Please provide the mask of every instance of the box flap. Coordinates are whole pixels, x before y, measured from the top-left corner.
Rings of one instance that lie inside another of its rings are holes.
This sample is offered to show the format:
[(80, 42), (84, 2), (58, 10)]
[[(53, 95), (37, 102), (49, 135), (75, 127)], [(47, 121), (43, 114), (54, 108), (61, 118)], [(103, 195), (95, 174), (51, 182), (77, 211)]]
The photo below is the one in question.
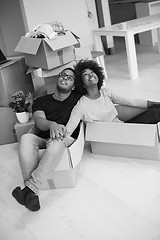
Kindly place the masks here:
[(84, 125), (85, 124), (81, 123), (79, 135), (77, 139), (69, 148), (70, 153), (71, 157), (72, 163), (73, 168), (75, 168), (81, 160), (82, 158), (84, 147)]
[(59, 163), (55, 169), (54, 170), (54, 171), (58, 171), (69, 170), (71, 168), (70, 163), (70, 158), (69, 160), (70, 157), (68, 153), (68, 149), (67, 148), (64, 152), (62, 157)]
[[(60, 171), (69, 170), (71, 168), (70, 165), (70, 159), (69, 161), (70, 156), (68, 152), (68, 149), (65, 149), (65, 150), (60, 161), (54, 170), (55, 171)], [(41, 149), (39, 152), (39, 158), (41, 159), (45, 152), (45, 149)]]
[(138, 124), (118, 123), (111, 123), (99, 122), (97, 123), (87, 123), (86, 130), (86, 134), (85, 138), (87, 141), (109, 143), (122, 144), (133, 145), (150, 146), (154, 146), (155, 144), (155, 137), (157, 133), (156, 125), (152, 124), (148, 125), (149, 124)]
[(50, 40), (46, 38), (45, 37), (44, 42), (46, 42), (53, 51), (61, 49), (67, 47), (71, 46), (77, 43), (78, 42), (71, 32), (69, 30), (68, 32), (67, 30), (66, 35), (61, 35), (52, 40)]
[(160, 142), (160, 122), (158, 122), (157, 125), (157, 130), (159, 142)]
[(20, 52), (24, 53), (31, 54), (35, 55), (37, 52), (42, 40), (37, 38), (30, 38), (22, 36), (18, 44), (15, 49), (16, 52)]

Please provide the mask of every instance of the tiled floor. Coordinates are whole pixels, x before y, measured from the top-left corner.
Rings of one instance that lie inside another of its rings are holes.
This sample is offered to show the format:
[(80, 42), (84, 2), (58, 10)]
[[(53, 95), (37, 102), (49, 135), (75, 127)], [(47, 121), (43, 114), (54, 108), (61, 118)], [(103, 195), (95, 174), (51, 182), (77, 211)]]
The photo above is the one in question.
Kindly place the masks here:
[[(63, 239), (77, 240), (160, 240), (160, 162), (156, 161), (94, 155), (90, 151), (89, 145), (87, 143), (84, 153), (76, 188), (59, 189), (40, 192), (41, 210), (35, 213), (29, 211), (19, 204), (11, 197), (11, 192), (15, 186), (19, 185), (23, 186), (23, 183), (17, 156), (17, 152), (18, 144), (17, 143), (0, 146), (0, 240), (65, 240)], [(138, 62), (140, 77), (138, 80), (133, 81), (129, 79), (127, 63), (123, 42), (117, 46), (116, 54), (111, 56), (106, 57), (107, 70), (109, 78), (106, 83), (116, 90), (129, 95), (160, 101), (160, 57), (155, 50), (150, 47), (138, 46)]]

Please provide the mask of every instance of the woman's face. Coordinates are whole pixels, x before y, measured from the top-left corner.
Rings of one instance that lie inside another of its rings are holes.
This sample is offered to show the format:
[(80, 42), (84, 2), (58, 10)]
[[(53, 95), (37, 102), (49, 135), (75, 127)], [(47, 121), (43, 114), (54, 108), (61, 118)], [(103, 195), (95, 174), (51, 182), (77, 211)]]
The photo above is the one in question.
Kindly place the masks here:
[(98, 77), (94, 71), (90, 69), (85, 69), (82, 73), (82, 80), (84, 84), (85, 87), (92, 86), (93, 84), (97, 84), (99, 80)]

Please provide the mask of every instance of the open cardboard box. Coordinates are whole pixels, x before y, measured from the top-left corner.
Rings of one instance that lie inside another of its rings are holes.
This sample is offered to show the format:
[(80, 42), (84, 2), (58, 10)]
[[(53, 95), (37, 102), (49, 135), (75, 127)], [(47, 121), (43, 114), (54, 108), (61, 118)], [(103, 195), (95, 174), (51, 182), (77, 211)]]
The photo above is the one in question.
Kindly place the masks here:
[[(76, 185), (80, 165), (83, 153), (84, 147), (84, 124), (82, 123), (81, 122), (79, 135), (77, 139), (70, 147), (66, 149), (58, 165), (48, 176), (47, 181), (43, 184), (42, 189), (64, 188), (73, 187)], [(30, 129), (29, 133), (36, 133), (36, 128), (34, 124)], [(45, 149), (41, 150), (39, 156), (41, 157), (44, 153)], [(23, 128), (23, 124), (17, 126)], [(22, 132), (22, 128), (21, 131), (19, 132)], [(23, 133), (24, 135), (24, 130)]]
[[(160, 158), (159, 128), (159, 124), (144, 124), (122, 123), (117, 123), (96, 122), (92, 123), (87, 123), (86, 130), (86, 134), (85, 139), (91, 142), (91, 151), (95, 154), (100, 154), (116, 156), (123, 157), (127, 157), (144, 159), (159, 160)], [(119, 118), (124, 121), (132, 117), (145, 110), (145, 109), (136, 108), (132, 107), (118, 105), (117, 108), (119, 114)]]
[(50, 40), (46, 38), (41, 39), (39, 38), (30, 38), (23, 36), (21, 38), (18, 44), (15, 49), (16, 52), (19, 52), (24, 54), (26, 61), (27, 65), (33, 67), (47, 69), (51, 69), (70, 62), (75, 60), (75, 55), (73, 46), (78, 42), (74, 35), (69, 31), (66, 31), (66, 35), (61, 35), (52, 40)]

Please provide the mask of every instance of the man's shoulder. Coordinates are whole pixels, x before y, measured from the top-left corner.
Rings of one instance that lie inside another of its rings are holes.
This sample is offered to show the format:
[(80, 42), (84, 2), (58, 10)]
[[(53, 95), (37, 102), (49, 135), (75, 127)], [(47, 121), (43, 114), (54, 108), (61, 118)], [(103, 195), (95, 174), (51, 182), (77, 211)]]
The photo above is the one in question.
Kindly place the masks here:
[(34, 101), (43, 101), (47, 99), (50, 99), (52, 95), (53, 94), (48, 94), (46, 95), (40, 96), (35, 99)]

